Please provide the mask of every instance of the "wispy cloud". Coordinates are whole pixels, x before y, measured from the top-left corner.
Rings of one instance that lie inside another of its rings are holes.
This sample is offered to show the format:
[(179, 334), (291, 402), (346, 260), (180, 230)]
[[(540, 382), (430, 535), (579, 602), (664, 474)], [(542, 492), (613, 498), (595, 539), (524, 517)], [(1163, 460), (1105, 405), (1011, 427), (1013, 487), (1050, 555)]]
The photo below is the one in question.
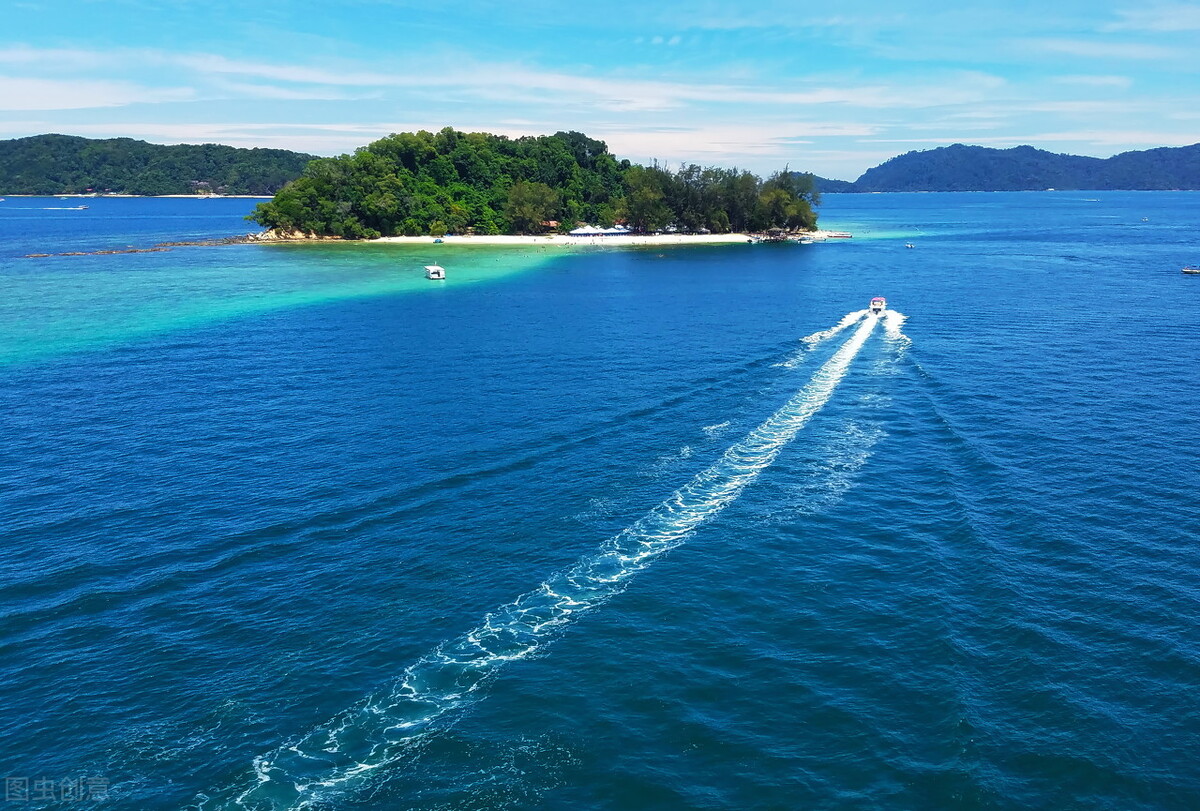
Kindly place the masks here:
[(1003, 79), (980, 72), (956, 71), (936, 83), (883, 82), (797, 83), (788, 88), (773, 86), (770, 81), (712, 82), (699, 77), (689, 81), (648, 79), (618, 75), (601, 75), (545, 70), (517, 63), (480, 62), (453, 55), (425, 55), (420, 70), (403, 63), (390, 64), (387, 70), (363, 70), (350, 63), (338, 69), (291, 63), (233, 59), (217, 55), (140, 50), (130, 52), (71, 50), (40, 51), (24, 47), (0, 50), (0, 63), (34, 66), (71, 64), (95, 69), (151, 65), (173, 69), (190, 84), (252, 98), (301, 100), (363, 97), (363, 93), (337, 92), (332, 88), (379, 89), (437, 92), (469, 99), (505, 100), (531, 105), (567, 105), (619, 112), (661, 112), (698, 104), (758, 107), (840, 105), (877, 109), (961, 104), (986, 97), (1005, 83)]
[(1102, 39), (1032, 38), (1019, 41), (1028, 50), (1037, 52), (1107, 60), (1117, 59), (1128, 60), (1151, 60), (1180, 59), (1191, 56), (1185, 49), (1158, 44)]
[(339, 86), (381, 86), (411, 84), (423, 77), (415, 76), (400, 76), (385, 72), (320, 68), (297, 64), (273, 63), (237, 60), (211, 54), (175, 54), (156, 52), (152, 56), (158, 60), (192, 70), (200, 74), (234, 75), (239, 77), (265, 79), (291, 83)]
[(87, 80), (63, 80), (0, 76), (0, 110), (15, 111), (84, 109), (120, 106), (138, 103), (154, 103), (189, 100), (196, 95), (192, 88), (155, 88), (126, 82)]
[(1105, 75), (1066, 75), (1054, 77), (1052, 81), (1058, 84), (1104, 88), (1117, 88), (1126, 89), (1132, 86), (1133, 80), (1128, 76)]
[(212, 87), (221, 95), (228, 97), (273, 100), (302, 101), (349, 101), (366, 100), (379, 95), (368, 92), (357, 92), (335, 87), (319, 86), (311, 88), (295, 88), (270, 84), (234, 81), (214, 82)]
[(1121, 147), (1125, 149), (1146, 148), (1153, 146), (1179, 146), (1190, 145), (1197, 142), (1197, 135), (1151, 130), (1114, 130), (1104, 131), (1086, 130), (1082, 131), (1063, 131), (1025, 132), (989, 137), (972, 137), (968, 139), (944, 137), (906, 138), (883, 138), (865, 139), (865, 142), (876, 143), (944, 145), (965, 143), (1003, 148), (1034, 144), (1046, 145), (1068, 143), (1098, 147)]
[(1121, 20), (1103, 26), (1102, 30), (1108, 32), (1135, 31), (1158, 32), (1177, 32), (1200, 31), (1200, 4), (1192, 3), (1157, 3), (1144, 6), (1133, 7), (1117, 10), (1116, 14)]

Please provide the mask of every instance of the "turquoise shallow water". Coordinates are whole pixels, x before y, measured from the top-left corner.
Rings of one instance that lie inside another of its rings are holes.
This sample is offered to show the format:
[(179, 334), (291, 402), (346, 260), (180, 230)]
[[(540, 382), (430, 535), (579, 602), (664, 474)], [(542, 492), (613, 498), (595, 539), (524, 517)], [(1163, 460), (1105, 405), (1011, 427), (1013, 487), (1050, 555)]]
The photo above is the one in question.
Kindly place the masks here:
[[(829, 195), (821, 224), (857, 234), (838, 244), (547, 253), (368, 246), (238, 246), (131, 255), (24, 259), (24, 253), (94, 249), (241, 232), (249, 201), (99, 200), (85, 212), (43, 211), (31, 200), (1, 202), (0, 408), (6, 441), (0, 454), (1, 772), (46, 790), (27, 807), (69, 807), (62, 781), (93, 779), (92, 807), (115, 808), (1192, 808), (1200, 803), (1196, 716), (1200, 427), (1194, 280), (1178, 272), (1195, 258), (1200, 197), (1185, 193)], [(872, 295), (884, 295), (908, 321), (855, 316)], [(450, 284), (425, 283), (419, 268), (433, 259), (449, 268)]]
[(31, 254), (151, 247), (158, 241), (194, 240), (244, 233), (253, 227), (241, 219), (254, 203), (246, 200), (187, 200), (90, 199), (87, 211), (72, 211), (56, 198), (20, 198), (0, 203), (0, 224), (13, 233), (6, 241), (6, 296), (0, 306), (0, 364), (34, 361), (66, 353), (119, 346), (130, 341), (203, 326), (222, 320), (348, 299), (431, 290), (421, 268), (438, 260), (454, 263), (456, 272), (440, 287), (449, 288), (490, 280), (534, 268), (548, 256), (544, 248), (485, 252), (448, 246), (347, 245), (339, 244), (252, 246), (222, 246), (219, 251), (188, 246), (161, 253), (77, 256), (27, 257)]

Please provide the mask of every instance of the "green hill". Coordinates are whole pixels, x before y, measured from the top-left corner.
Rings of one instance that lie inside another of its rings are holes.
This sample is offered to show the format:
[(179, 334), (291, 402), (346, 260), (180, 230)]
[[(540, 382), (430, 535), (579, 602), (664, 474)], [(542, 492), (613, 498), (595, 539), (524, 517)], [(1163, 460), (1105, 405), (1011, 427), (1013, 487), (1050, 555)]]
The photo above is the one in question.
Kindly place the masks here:
[(1053, 153), (1028, 146), (1000, 149), (955, 144), (951, 146), (903, 154), (865, 172), (853, 185), (852, 191), (1007, 191), (1055, 189), (1096, 190), (1145, 190), (1200, 189), (1200, 145), (1126, 152), (1107, 159)]
[(814, 175), (813, 178), (816, 189), (821, 193), (849, 193), (857, 191), (854, 181), (846, 181), (826, 178)]
[(149, 195), (206, 193), (270, 195), (299, 175), (314, 156), (277, 149), (246, 149), (214, 144), (162, 146), (128, 138), (98, 139), (48, 134), (0, 142), (0, 194), (46, 195), (97, 192)]

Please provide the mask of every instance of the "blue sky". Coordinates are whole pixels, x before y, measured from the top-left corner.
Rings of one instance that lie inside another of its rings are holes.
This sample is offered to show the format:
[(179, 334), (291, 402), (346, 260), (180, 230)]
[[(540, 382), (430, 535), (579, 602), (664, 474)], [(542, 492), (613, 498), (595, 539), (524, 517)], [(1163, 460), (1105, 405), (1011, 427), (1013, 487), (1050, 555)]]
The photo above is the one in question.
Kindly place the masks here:
[(614, 153), (637, 161), (694, 162), (767, 171), (784, 166), (848, 180), (895, 154), (958, 142), (1004, 147), (1027, 143), (1050, 150), (1103, 157), (1129, 150), (1200, 142), (1200, 2), (966, 2), (776, 2), (604, 3), (353, 0), (327, 3), (202, 0), (5, 0), (0, 33), (0, 138), (57, 132), (97, 137), (128, 136), (161, 143), (213, 142), (338, 154), (392, 132), (446, 127), (521, 135), (575, 129), (607, 141)]

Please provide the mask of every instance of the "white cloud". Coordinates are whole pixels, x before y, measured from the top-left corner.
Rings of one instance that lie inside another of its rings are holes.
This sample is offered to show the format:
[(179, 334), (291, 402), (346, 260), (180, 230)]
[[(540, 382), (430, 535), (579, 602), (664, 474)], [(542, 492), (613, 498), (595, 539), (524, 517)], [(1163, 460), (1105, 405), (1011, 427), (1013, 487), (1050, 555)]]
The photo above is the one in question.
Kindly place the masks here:
[(1191, 145), (1200, 141), (1200, 137), (1195, 132), (1183, 133), (1147, 129), (1143, 130), (1092, 130), (1049, 132), (1028, 137), (1037, 141), (1046, 142), (1067, 141), (1106, 147), (1119, 147), (1121, 151), (1136, 149), (1146, 149), (1167, 146), (1180, 146)]
[(1175, 32), (1200, 31), (1200, 4), (1190, 3), (1176, 3), (1172, 4), (1155, 4), (1118, 10), (1117, 14), (1122, 20), (1103, 26), (1103, 31), (1130, 31)]
[(12, 111), (27, 110), (63, 110), (122, 106), (140, 103), (153, 103), (188, 100), (194, 97), (194, 91), (189, 88), (153, 88), (126, 82), (98, 80), (63, 80), (0, 76), (0, 110)]
[(1042, 38), (1036, 38), (1020, 41), (1025, 47), (1037, 52), (1052, 53), (1103, 60), (1121, 59), (1126, 60), (1157, 60), (1185, 58), (1191, 56), (1185, 50), (1164, 45), (1124, 41)]
[(290, 88), (276, 85), (234, 81), (220, 81), (212, 85), (220, 96), (269, 100), (307, 101), (356, 100), (371, 98), (373, 94), (348, 92), (342, 89), (320, 86), (313, 88)]
[(605, 141), (616, 155), (644, 161), (656, 159), (672, 164), (680, 162), (725, 165), (750, 162), (755, 166), (774, 165), (778, 168), (789, 162), (795, 167), (802, 167), (810, 139), (824, 137), (856, 137), (873, 134), (877, 131), (874, 127), (864, 125), (784, 121), (734, 125), (698, 123), (692, 126), (664, 127), (623, 127), (616, 125), (596, 127), (591, 134)]
[[(340, 86), (385, 86), (405, 83), (402, 77), (389, 73), (371, 71), (335, 70), (292, 64), (277, 64), (229, 59), (218, 55), (198, 54), (168, 54), (159, 52), (155, 55), (162, 61), (190, 69), (201, 74), (231, 74), (243, 78), (250, 77), (294, 83)], [(408, 77), (410, 85), (420, 77)]]
[[(94, 74), (103, 65), (115, 70), (134, 65), (173, 69), (204, 96), (204, 87), (254, 98), (292, 100), (353, 98), (361, 95), (332, 89), (428, 91), (440, 94), (443, 100), (482, 99), (491, 102), (505, 101), (536, 106), (567, 106), (625, 112), (667, 111), (698, 104), (787, 106), (842, 105), (878, 109), (961, 104), (985, 98), (1005, 83), (1001, 78), (974, 71), (957, 71), (936, 82), (807, 82), (798, 88), (775, 87), (750, 75), (739, 81), (667, 80), (543, 70), (514, 63), (485, 63), (456, 57), (423, 55), (420, 71), (399, 63), (388, 65), (388, 70), (362, 70), (349, 63), (340, 69), (307, 65), (232, 59), (212, 54), (180, 54), (154, 50), (114, 51), (11, 49), (0, 50), (0, 62), (32, 66), (71, 64), (90, 68)], [(673, 44), (677, 39), (654, 38), (660, 43)]]
[(1131, 78), (1125, 76), (1107, 75), (1066, 75), (1052, 78), (1054, 82), (1060, 84), (1094, 87), (1128, 88), (1132, 86), (1133, 82)]
[(1196, 133), (1178, 133), (1150, 130), (1082, 130), (1078, 131), (1055, 131), (965, 138), (933, 137), (911, 138), (883, 138), (865, 139), (865, 143), (878, 143), (944, 145), (959, 143), (1005, 148), (1023, 145), (1034, 145), (1049, 151), (1059, 151), (1065, 147), (1054, 145), (1069, 144), (1106, 148), (1109, 155), (1117, 151), (1139, 150), (1167, 146), (1183, 146), (1197, 143)]
[(17, 65), (36, 65), (40, 67), (61, 69), (66, 68), (93, 67), (104, 59), (104, 52), (79, 49), (54, 49), (32, 48), (23, 44), (6, 48), (0, 48), (0, 64)]

